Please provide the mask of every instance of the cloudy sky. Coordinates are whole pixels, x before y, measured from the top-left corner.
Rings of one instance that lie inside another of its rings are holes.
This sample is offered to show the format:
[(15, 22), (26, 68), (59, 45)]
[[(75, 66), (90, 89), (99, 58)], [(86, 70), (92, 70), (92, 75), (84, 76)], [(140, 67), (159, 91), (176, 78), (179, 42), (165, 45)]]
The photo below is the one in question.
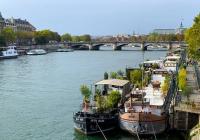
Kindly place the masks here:
[(50, 29), (58, 32), (61, 34), (68, 32), (75, 35), (82, 34), (102, 35), (123, 34), (132, 34), (134, 30), (134, 32), (142, 34), (151, 32), (155, 28), (177, 28), (182, 20), (185, 27), (191, 26), (194, 16), (200, 12), (200, 0), (0, 0), (0, 10), (4, 18), (14, 17), (15, 18), (27, 19), (29, 21), (39, 30), (44, 29)]

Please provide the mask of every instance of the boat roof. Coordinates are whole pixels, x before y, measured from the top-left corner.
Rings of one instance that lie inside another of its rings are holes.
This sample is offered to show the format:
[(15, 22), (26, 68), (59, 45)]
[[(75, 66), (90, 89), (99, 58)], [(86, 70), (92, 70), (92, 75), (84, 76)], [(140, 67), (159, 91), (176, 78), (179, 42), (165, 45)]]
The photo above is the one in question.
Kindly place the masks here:
[(11, 48), (15, 47), (14, 48), (17, 46), (11, 45), (13, 46), (1, 47), (0, 48), (4, 49), (5, 47), (7, 49), (13, 47)]
[(150, 105), (162, 106), (164, 102), (164, 99), (163, 94), (161, 90), (155, 90), (151, 87), (146, 87), (145, 90), (146, 94), (144, 98), (151, 100), (150, 101)]
[(151, 63), (159, 63), (163, 61), (164, 60), (148, 60), (150, 61), (145, 61), (144, 64)]
[(154, 72), (169, 72), (165, 69), (156, 69), (154, 70), (152, 71)]
[(172, 56), (167, 56), (166, 59), (180, 59), (180, 56), (174, 55)]
[(178, 62), (174, 61), (170, 61), (168, 60), (164, 62), (166, 63), (164, 64), (168, 63), (172, 64), (176, 64)]
[(128, 83), (130, 82), (127, 80), (113, 79), (109, 79), (105, 80), (102, 80), (94, 84), (97, 85), (110, 85), (119, 86), (123, 86), (127, 84)]

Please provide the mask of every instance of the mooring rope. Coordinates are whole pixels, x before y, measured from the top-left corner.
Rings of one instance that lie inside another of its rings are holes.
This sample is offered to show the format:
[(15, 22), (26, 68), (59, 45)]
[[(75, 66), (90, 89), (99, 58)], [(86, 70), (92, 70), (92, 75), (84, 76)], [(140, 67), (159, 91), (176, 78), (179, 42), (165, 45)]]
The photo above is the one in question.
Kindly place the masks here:
[(138, 140), (140, 140), (140, 139), (137, 129), (136, 130), (136, 134), (138, 138)]
[[(140, 138), (137, 130), (136, 128), (136, 133), (138, 140), (140, 140)], [(132, 132), (129, 128), (128, 130), (130, 133), (131, 134), (134, 136), (136, 135), (132, 134)]]
[(100, 127), (96, 119), (96, 123), (99, 129), (103, 136), (105, 140), (107, 140), (107, 139)]
[(156, 140), (157, 140), (154, 128), (152, 122), (151, 123), (151, 124), (153, 131), (155, 139)]

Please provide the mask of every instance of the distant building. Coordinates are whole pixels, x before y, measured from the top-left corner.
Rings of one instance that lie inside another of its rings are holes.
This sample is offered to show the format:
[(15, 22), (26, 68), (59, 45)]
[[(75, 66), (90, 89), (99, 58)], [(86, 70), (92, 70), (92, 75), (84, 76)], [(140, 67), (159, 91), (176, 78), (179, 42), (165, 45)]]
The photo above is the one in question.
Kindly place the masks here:
[(0, 31), (4, 28), (5, 24), (4, 19), (1, 14), (1, 11), (0, 14)]
[(31, 32), (36, 30), (37, 29), (26, 20), (16, 19), (12, 18), (8, 19), (4, 19), (1, 14), (1, 11), (0, 13), (0, 30), (2, 30), (4, 28), (8, 27), (12, 28), (15, 32), (20, 31), (29, 31)]
[(113, 36), (116, 40), (117, 41), (128, 41), (129, 40), (131, 36), (127, 34), (119, 34), (115, 36)]
[(153, 33), (160, 34), (183, 34), (186, 29), (187, 28), (184, 28), (182, 23), (182, 21), (179, 27), (180, 28), (174, 29), (155, 29), (154, 28)]
[(154, 28), (153, 33), (160, 34), (175, 34), (175, 29), (155, 29)]

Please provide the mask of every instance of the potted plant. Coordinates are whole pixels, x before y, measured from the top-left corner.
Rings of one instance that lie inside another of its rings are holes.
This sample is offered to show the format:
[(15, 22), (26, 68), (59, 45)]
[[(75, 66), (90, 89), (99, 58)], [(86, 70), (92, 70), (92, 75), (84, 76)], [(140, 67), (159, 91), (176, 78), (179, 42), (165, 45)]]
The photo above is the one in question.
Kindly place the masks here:
[(90, 97), (92, 93), (91, 90), (86, 86), (88, 85), (81, 85), (80, 89), (81, 93), (83, 96), (83, 102), (84, 110), (87, 110), (89, 106), (90, 102)]

